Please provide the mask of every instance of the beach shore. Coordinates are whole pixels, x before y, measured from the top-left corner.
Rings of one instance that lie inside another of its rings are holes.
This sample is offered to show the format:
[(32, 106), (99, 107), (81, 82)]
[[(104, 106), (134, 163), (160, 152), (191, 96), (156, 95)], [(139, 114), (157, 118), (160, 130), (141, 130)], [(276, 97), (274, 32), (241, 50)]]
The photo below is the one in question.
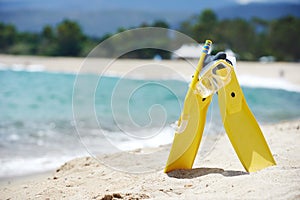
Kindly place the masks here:
[[(190, 61), (178, 60), (165, 60), (159, 61), (149, 60), (119, 59), (87, 58), (51, 57), (25, 56), (6, 55), (0, 54), (0, 67), (9, 67), (10, 69), (35, 71), (44, 70), (54, 72), (81, 73), (94, 73), (104, 75), (126, 76), (138, 78), (163, 78), (167, 79), (174, 78), (189, 79), (194, 72), (197, 60)], [(274, 62), (267, 63), (251, 62), (246, 62), (238, 61), (236, 69), (238, 77), (245, 77), (252, 76), (273, 79), (278, 79), (300, 86), (300, 81), (299, 77), (300, 71), (300, 63)]]
[[(193, 170), (180, 170), (167, 174), (163, 173), (163, 168), (166, 161), (165, 155), (170, 151), (170, 145), (160, 147), (150, 150), (140, 149), (129, 153), (134, 156), (128, 157), (129, 152), (107, 155), (101, 155), (98, 160), (91, 157), (78, 158), (70, 161), (50, 172), (23, 177), (12, 177), (0, 181), (0, 199), (131, 199), (300, 199), (300, 144), (300, 120), (295, 120), (274, 124), (262, 125), (263, 132), (278, 165), (250, 174), (246, 173), (238, 159), (225, 133), (218, 138), (210, 152), (204, 156), (198, 153)], [(181, 60), (177, 61), (129, 60), (89, 59), (85, 61), (84, 58), (65, 58), (59, 57), (55, 58), (45, 57), (0, 55), (0, 67), (14, 70), (43, 71), (70, 73), (90, 73), (141, 78), (160, 78), (164, 79), (177, 78), (188, 80), (194, 70), (193, 66), (189, 63)], [(295, 91), (300, 91), (300, 63), (276, 63), (238, 62), (237, 71), (239, 80), (244, 84), (248, 84), (260, 78), (264, 80), (277, 80), (269, 83), (286, 84)], [(133, 167), (146, 166), (151, 167), (151, 172), (139, 173), (128, 173)], [(112, 163), (130, 169), (121, 171), (115, 170), (107, 163)], [(163, 154), (150, 154), (157, 149)]]
[[(208, 156), (203, 157), (199, 156), (196, 159), (193, 170), (182, 170), (171, 172), (168, 174), (163, 173), (162, 166), (155, 165), (157, 158), (137, 159), (127, 160), (132, 166), (148, 163), (156, 167), (157, 172), (135, 174), (117, 171), (102, 164), (92, 157), (77, 158), (66, 163), (55, 171), (44, 175), (40, 175), (21, 179), (2, 181), (0, 188), (1, 199), (117, 199), (300, 199), (300, 153), (299, 155), (300, 147), (298, 141), (300, 141), (300, 120), (285, 122), (278, 124), (261, 126), (276, 161), (277, 165), (265, 169), (254, 173), (246, 173), (239, 161), (226, 135), (221, 136)], [(111, 155), (106, 159), (112, 159), (116, 158), (121, 166), (125, 160), (126, 152), (115, 155)], [(168, 151), (170, 146), (161, 147), (164, 151)]]

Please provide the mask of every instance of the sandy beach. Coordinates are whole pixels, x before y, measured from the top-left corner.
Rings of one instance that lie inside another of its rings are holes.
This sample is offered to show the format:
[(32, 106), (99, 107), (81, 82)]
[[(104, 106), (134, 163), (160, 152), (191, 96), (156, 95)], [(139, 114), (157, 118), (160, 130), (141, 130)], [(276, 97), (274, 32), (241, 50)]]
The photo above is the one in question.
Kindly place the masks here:
[[(210, 152), (204, 156), (198, 154), (192, 170), (179, 170), (165, 174), (163, 170), (167, 155), (170, 149), (170, 145), (162, 146), (155, 149), (139, 149), (132, 152), (125, 152), (108, 155), (99, 155), (98, 159), (91, 157), (77, 158), (66, 163), (55, 170), (45, 173), (22, 177), (12, 177), (0, 181), (0, 199), (128, 199), (252, 199), (300, 199), (300, 144), (300, 120), (293, 120), (274, 124), (261, 125), (262, 130), (278, 165), (253, 173), (246, 173), (238, 159), (225, 132), (217, 138), (211, 138), (216, 141)], [(90, 59), (86, 61), (82, 58), (57, 58), (22, 56), (0, 55), (0, 67), (9, 67), (15, 70), (27, 70), (37, 71), (44, 70), (54, 72), (91, 73), (142, 78), (181, 78), (187, 80), (193, 72), (193, 68), (191, 64), (185, 61), (162, 61), (158, 62), (151, 60), (118, 60), (113, 62), (108, 59)], [(246, 83), (252, 77), (278, 80), (279, 84), (288, 84), (297, 91), (300, 87), (300, 63), (272, 63), (238, 62), (237, 76)], [(134, 170), (121, 171), (113, 169), (108, 162), (129, 169), (140, 166), (149, 166), (152, 172), (138, 173), (130, 173)], [(148, 66), (150, 70), (139, 70)], [(155, 151), (163, 153), (150, 154)]]
[[(300, 121), (294, 121), (290, 122), (284, 122), (279, 124), (263, 126), (262, 128), (277, 163), (277, 165), (251, 174), (246, 173), (237, 158), (226, 135), (223, 135), (217, 142), (214, 148), (209, 155), (204, 158), (198, 156), (193, 170), (180, 170), (172, 172), (168, 174), (163, 173), (162, 166), (156, 166), (152, 163), (157, 168), (157, 172), (150, 173), (134, 174), (117, 171), (103, 165), (94, 158), (88, 157), (75, 159), (66, 163), (55, 171), (43, 175), (39, 175), (21, 179), (2, 181), (0, 191), (2, 199), (116, 199), (300, 199), (300, 159), (299, 152), (300, 148), (298, 142), (300, 139)], [(113, 159), (117, 155), (119, 164), (123, 164), (125, 153), (124, 154), (112, 155), (109, 159)], [(133, 159), (128, 162), (133, 166), (141, 162), (151, 162), (151, 160), (139, 160)], [(171, 146), (165, 146), (163, 150), (168, 151)]]

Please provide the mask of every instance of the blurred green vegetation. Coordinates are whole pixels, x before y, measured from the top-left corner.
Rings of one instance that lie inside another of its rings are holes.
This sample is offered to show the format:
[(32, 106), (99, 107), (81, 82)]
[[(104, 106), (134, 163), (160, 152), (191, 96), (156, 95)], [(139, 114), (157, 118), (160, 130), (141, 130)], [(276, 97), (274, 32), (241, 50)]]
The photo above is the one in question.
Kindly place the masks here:
[[(279, 19), (268, 21), (262, 19), (254, 18), (250, 20), (238, 19), (229, 19), (219, 20), (216, 14), (211, 10), (204, 10), (203, 12), (184, 21), (180, 25), (177, 30), (188, 35), (196, 40), (197, 42), (202, 43), (207, 39), (213, 40), (214, 44), (214, 52), (230, 49), (237, 54), (239, 59), (253, 61), (257, 60), (263, 56), (273, 56), (279, 61), (300, 61), (300, 19), (292, 16), (287, 16)], [(114, 35), (116, 33), (108, 33), (99, 38), (87, 36), (83, 32), (78, 23), (70, 20), (64, 20), (55, 27), (45, 26), (40, 33), (18, 32), (14, 25), (8, 24), (0, 23), (0, 53), (15, 54), (23, 54), (53, 56), (85, 56), (97, 45), (101, 42)], [(136, 50), (121, 56), (124, 58), (138, 58), (147, 59), (152, 58), (156, 55), (160, 55), (164, 59), (170, 58), (170, 53), (162, 50), (147, 48), (148, 49)], [(169, 28), (169, 26), (165, 21), (159, 20), (151, 24), (143, 23), (137, 27), (158, 27)], [(114, 47), (109, 46), (104, 54), (107, 56), (113, 55)], [(128, 30), (121, 26), (116, 32), (117, 33)], [(164, 44), (171, 41), (158, 41), (158, 43)]]
[(246, 60), (253, 61), (258, 59), (263, 56), (274, 56), (279, 61), (300, 61), (300, 28), (300, 19), (292, 16), (287, 16), (276, 20), (268, 21), (258, 18), (254, 18), (249, 21), (242, 19), (232, 19), (218, 20), (216, 14), (210, 10), (205, 10), (200, 15), (195, 16), (181, 23), (179, 30), (180, 31), (192, 37), (200, 43), (204, 41), (206, 37), (210, 39), (216, 44), (214, 47), (214, 51), (224, 51), (224, 49), (230, 49), (237, 54), (240, 60)]

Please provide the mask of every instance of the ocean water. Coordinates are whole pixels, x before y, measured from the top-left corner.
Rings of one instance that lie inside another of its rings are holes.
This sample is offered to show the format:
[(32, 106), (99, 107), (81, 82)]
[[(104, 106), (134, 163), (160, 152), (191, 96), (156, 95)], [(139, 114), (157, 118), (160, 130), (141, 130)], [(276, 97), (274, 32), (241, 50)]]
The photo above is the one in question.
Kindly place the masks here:
[[(155, 147), (172, 142), (174, 130), (171, 126), (179, 117), (186, 92), (189, 83), (175, 80), (145, 80), (123, 79), (116, 77), (99, 77), (95, 75), (81, 75), (81, 86), (74, 89), (74, 84), (77, 79), (76, 74), (0, 70), (0, 178), (27, 174), (52, 169), (73, 157), (94, 154), (101, 154), (146, 147)], [(284, 89), (251, 87), (243, 86), (243, 90), (250, 107), (260, 124), (300, 118), (300, 93), (296, 91), (289, 91)], [(204, 134), (219, 134), (224, 132), (219, 114), (217, 98), (215, 96), (209, 109), (207, 119), (207, 127)], [(89, 83), (96, 80), (98, 84), (94, 86)], [(89, 91), (93, 92), (92, 97)]]

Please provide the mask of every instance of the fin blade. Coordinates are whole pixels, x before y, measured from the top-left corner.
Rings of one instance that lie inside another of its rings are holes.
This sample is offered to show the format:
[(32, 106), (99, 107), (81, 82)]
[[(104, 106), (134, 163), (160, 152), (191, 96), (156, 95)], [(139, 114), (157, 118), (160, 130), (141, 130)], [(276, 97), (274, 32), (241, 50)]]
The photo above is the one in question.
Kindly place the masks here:
[(198, 151), (199, 145), (200, 144), (206, 119), (207, 110), (212, 98), (211, 95), (204, 100), (198, 95), (191, 92), (190, 94), (190, 98), (187, 98), (185, 103), (191, 105), (189, 111), (189, 116), (188, 123), (185, 129), (180, 133), (176, 132), (174, 138), (173, 142), (167, 163), (164, 171), (167, 173), (173, 170), (180, 169), (191, 169)]
[(242, 91), (236, 77), (234, 70), (232, 70), (231, 75), (231, 79), (230, 83), (220, 90), (218, 94), (219, 105), (221, 113), (223, 123), (228, 136), (239, 158), (245, 169), (249, 172), (254, 172), (262, 169), (276, 164), (268, 145), (258, 124), (254, 116), (248, 106), (245, 99)]

